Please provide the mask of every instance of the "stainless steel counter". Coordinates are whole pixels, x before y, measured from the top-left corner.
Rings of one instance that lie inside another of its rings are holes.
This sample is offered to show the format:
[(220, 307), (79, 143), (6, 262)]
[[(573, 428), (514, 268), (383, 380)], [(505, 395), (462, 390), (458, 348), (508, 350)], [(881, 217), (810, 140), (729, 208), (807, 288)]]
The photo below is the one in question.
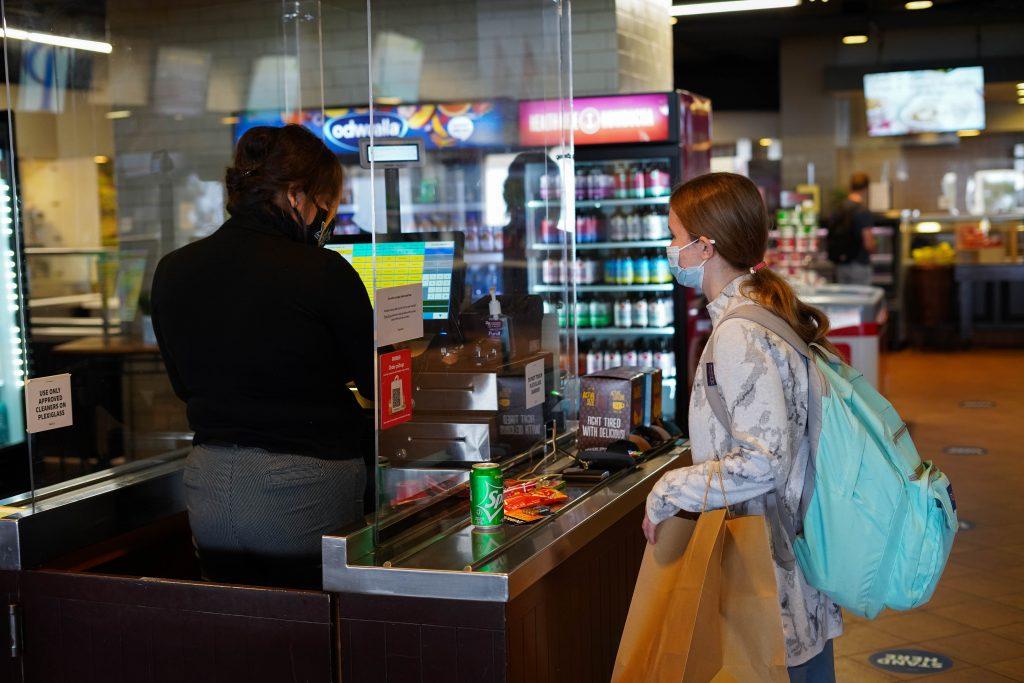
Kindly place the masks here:
[(650, 459), (632, 471), (620, 473), (593, 487), (570, 488), (569, 493), (574, 500), (553, 516), (534, 525), (521, 527), (506, 526), (495, 536), (476, 533), (463, 514), (448, 521), (440, 520), (415, 540), (385, 551), (373, 547), (373, 526), (365, 527), (346, 535), (325, 536), (323, 540), (324, 590), (362, 594), (504, 602), (511, 600), (575, 552), (643, 503), (649, 491), (664, 472), (689, 463), (689, 449), (683, 444), (667, 454)]

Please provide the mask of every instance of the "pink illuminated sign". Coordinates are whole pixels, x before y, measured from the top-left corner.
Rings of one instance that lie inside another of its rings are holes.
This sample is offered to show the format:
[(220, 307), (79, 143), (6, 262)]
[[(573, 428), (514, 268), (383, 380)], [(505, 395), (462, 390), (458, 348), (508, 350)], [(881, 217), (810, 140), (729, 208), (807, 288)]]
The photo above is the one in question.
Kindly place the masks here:
[[(573, 102), (572, 127), (575, 132), (575, 145), (663, 142), (670, 140), (670, 106), (668, 93), (584, 98), (576, 98)], [(526, 146), (546, 146), (559, 144), (560, 127), (568, 128), (569, 119), (567, 101), (547, 100), (522, 102), (519, 111), (520, 144)]]

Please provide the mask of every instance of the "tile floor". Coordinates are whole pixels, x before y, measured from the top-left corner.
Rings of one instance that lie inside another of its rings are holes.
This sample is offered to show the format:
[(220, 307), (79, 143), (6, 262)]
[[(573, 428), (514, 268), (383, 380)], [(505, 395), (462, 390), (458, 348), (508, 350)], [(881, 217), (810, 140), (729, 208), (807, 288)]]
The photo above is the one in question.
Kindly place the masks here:
[[(931, 602), (910, 613), (885, 613), (870, 622), (847, 616), (845, 634), (836, 643), (838, 681), (846, 683), (916, 679), (978, 683), (1024, 680), (1024, 350), (976, 350), (962, 353), (899, 352), (883, 356), (881, 388), (908, 423), (922, 457), (935, 460), (949, 476), (955, 488), (960, 517), (977, 525), (973, 529), (960, 531), (944, 576)], [(892, 674), (870, 666), (869, 654), (893, 647), (912, 647), (944, 654), (955, 663), (950, 670), (929, 676)], [(942, 453), (946, 446), (977, 446), (988, 450), (985, 456), (953, 456)], [(993, 401), (996, 405), (991, 409), (961, 408), (958, 403), (971, 400)]]

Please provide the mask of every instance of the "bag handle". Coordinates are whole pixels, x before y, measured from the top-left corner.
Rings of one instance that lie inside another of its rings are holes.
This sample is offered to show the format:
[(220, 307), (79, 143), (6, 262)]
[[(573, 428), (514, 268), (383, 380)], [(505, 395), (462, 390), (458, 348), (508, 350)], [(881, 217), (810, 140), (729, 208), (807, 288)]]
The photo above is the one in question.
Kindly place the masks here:
[(716, 474), (718, 475), (719, 485), (722, 495), (727, 517), (731, 517), (731, 511), (724, 485), (724, 477), (721, 466), (721, 460), (716, 456), (714, 460), (710, 463), (706, 480), (706, 486), (700, 512), (703, 513), (707, 511), (707, 506), (708, 496), (712, 483), (712, 477)]

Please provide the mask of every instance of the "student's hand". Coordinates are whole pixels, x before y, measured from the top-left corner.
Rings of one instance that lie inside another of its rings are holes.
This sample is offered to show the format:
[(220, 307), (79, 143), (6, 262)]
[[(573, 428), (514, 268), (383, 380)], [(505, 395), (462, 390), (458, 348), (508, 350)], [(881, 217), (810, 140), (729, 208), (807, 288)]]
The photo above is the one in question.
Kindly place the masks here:
[(657, 525), (652, 522), (645, 512), (644, 519), (642, 525), (643, 532), (649, 544), (654, 545), (656, 542)]

